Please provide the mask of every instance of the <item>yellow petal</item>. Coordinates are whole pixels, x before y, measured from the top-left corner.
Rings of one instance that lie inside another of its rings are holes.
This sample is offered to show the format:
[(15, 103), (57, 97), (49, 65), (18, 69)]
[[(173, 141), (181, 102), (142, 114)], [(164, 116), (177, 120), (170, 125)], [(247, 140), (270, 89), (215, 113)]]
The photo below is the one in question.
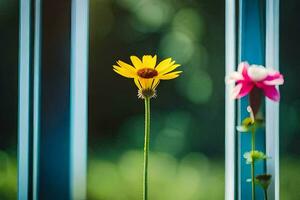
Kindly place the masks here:
[(124, 73), (128, 74), (133, 77), (137, 77), (137, 75), (136, 71), (130, 70), (129, 70), (126, 68), (120, 67), (116, 65), (113, 65), (113, 68)]
[(175, 71), (177, 72), (172, 72), (158, 77), (159, 79), (164, 80), (168, 80), (172, 79), (177, 78), (182, 71)]
[(165, 70), (163, 69), (167, 68), (175, 63), (176, 62), (171, 60), (173, 59), (170, 58), (168, 58), (162, 61), (157, 65), (155, 69), (160, 73), (160, 71)]
[(179, 64), (175, 64), (173, 65), (172, 65), (159, 72), (159, 73), (163, 75), (164, 74), (168, 73), (172, 71), (181, 65)]
[(151, 79), (139, 78), (139, 82), (141, 83), (142, 89), (147, 89), (151, 88), (153, 80), (154, 79)]
[(132, 78), (136, 77), (136, 74), (135, 73), (131, 73), (131, 71), (127, 70), (124, 68), (119, 67), (115, 65), (113, 67), (114, 69), (113, 70), (119, 74), (123, 76), (128, 78)]
[(139, 81), (143, 90), (144, 89), (146, 88), (145, 83), (145, 79), (139, 78)]
[(134, 78), (134, 81), (139, 90), (142, 90), (142, 88), (138, 78)]
[(127, 74), (126, 74), (115, 69), (113, 69), (114, 71), (120, 75), (128, 78), (133, 78)]
[(152, 84), (154, 79), (150, 78), (152, 79), (146, 79), (145, 81), (146, 85), (145, 83), (146, 87), (147, 88), (151, 88), (152, 86)]
[(136, 69), (132, 66), (120, 60), (116, 62), (118, 63), (117, 64), (121, 67), (129, 71), (131, 71), (131, 73), (136, 73)]
[(141, 60), (137, 57), (135, 56), (131, 56), (130, 58), (135, 68), (138, 69), (143, 68), (143, 64)]
[(146, 68), (154, 68), (156, 64), (157, 57), (156, 55), (152, 57), (151, 55), (144, 55), (143, 58), (143, 67)]
[(152, 84), (152, 89), (156, 89), (156, 88), (158, 85), (160, 81), (160, 79), (156, 78), (155, 78)]

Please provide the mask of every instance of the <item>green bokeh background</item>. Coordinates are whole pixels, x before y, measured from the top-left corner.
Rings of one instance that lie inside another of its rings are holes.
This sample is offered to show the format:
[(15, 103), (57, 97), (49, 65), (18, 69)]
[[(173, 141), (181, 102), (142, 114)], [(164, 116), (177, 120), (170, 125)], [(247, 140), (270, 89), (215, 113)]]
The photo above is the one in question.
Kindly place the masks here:
[[(225, 22), (225, 2), (218, 0), (90, 0), (89, 85), (89, 121), (88, 200), (140, 200), (142, 193), (142, 162), (144, 106), (142, 101), (137, 98), (137, 89), (132, 80), (121, 77), (112, 71), (112, 65), (119, 59), (128, 62), (131, 55), (157, 54), (159, 61), (170, 56), (182, 65), (183, 74), (177, 79), (170, 81), (162, 81), (158, 88), (158, 97), (152, 101), (150, 160), (150, 199), (159, 200), (191, 200), (224, 199), (224, 116)], [(281, 3), (280, 34), (280, 68), (286, 79), (285, 85), (281, 87), (280, 126), (280, 191), (281, 199), (296, 200), (300, 199), (300, 176), (298, 172), (300, 167), (299, 151), (300, 137), (300, 100), (298, 78), (300, 61), (296, 58), (300, 52), (298, 47), (300, 28), (297, 18), (297, 7), (300, 3), (292, 0), (287, 0)], [(0, 79), (1, 99), (0, 112), (2, 131), (0, 135), (0, 199), (16, 199), (16, 168), (17, 122), (18, 16), (18, 0), (1, 0), (0, 5), (0, 34), (1, 46)]]

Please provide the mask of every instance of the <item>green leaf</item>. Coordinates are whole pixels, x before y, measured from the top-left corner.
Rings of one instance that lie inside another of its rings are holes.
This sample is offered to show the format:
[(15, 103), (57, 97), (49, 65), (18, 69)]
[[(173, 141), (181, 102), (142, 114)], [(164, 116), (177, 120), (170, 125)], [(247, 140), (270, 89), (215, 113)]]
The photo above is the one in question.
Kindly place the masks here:
[(248, 127), (242, 126), (237, 126), (236, 128), (238, 132), (246, 133), (250, 131), (249, 130)]
[(259, 151), (255, 151), (257, 150), (253, 151), (245, 152), (243, 156), (246, 159), (246, 163), (249, 164), (258, 160), (264, 160), (268, 158), (263, 152)]
[(264, 126), (264, 120), (261, 118), (257, 118), (253, 123), (253, 119), (251, 117), (247, 117), (242, 121), (241, 125), (236, 127), (237, 131), (240, 132), (245, 133), (250, 132), (251, 129), (256, 129)]
[(237, 131), (242, 132), (244, 133), (249, 132), (250, 129), (254, 124), (251, 118), (249, 117), (245, 118), (242, 122), (241, 125), (236, 127), (237, 129)]
[(245, 118), (242, 122), (242, 125), (248, 127), (253, 125), (254, 123), (250, 117)]

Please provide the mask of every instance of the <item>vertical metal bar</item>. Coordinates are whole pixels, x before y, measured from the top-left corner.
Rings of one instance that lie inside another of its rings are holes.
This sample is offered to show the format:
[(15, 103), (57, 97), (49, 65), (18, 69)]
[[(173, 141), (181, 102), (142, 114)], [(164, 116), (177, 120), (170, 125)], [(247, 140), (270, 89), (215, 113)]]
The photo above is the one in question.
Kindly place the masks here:
[(40, 112), (40, 50), (41, 20), (41, 0), (35, 0), (35, 17), (34, 32), (35, 30), (34, 39), (34, 90), (33, 99), (34, 103), (33, 112), (33, 170), (33, 183), (32, 181), (33, 187), (33, 200), (37, 200), (38, 188), (38, 176), (39, 148), (39, 134)]
[[(259, 0), (240, 0), (240, 20), (239, 24), (240, 34), (239, 51), (240, 49), (239, 61), (247, 61), (252, 64), (258, 64), (264, 65), (265, 61), (265, 9), (264, 5), (265, 1)], [(251, 134), (239, 134), (239, 143), (238, 147), (239, 151), (239, 199), (244, 200), (251, 200), (251, 184), (245, 181), (251, 177), (250, 169), (250, 165), (246, 164), (245, 160), (243, 157), (244, 153), (251, 150)], [(238, 120), (240, 124), (244, 118), (249, 116), (246, 109), (249, 104), (248, 95), (239, 101), (239, 114)], [(256, 132), (256, 150), (265, 152), (265, 137), (264, 130), (260, 130)], [(265, 164), (262, 162), (257, 162), (255, 166), (255, 174), (260, 174), (265, 172)], [(263, 193), (260, 188), (256, 187), (256, 200), (263, 200)]]
[[(279, 200), (279, 103), (271, 101), (268, 99), (266, 99), (266, 154), (272, 158), (267, 161), (267, 173), (272, 174), (272, 182), (269, 188), (268, 193), (270, 199)], [(272, 67), (277, 70), (279, 70), (279, 0), (267, 0), (266, 3), (266, 67)]]
[(19, 142), (18, 149), (18, 199), (36, 199), (37, 185), (38, 141), (39, 119), (39, 67), (40, 51), (39, 47), (40, 33), (40, 0), (26, 0), (24, 1), (20, 1), (20, 41), (19, 64), (19, 134), (18, 138)]
[[(225, 200), (231, 200), (235, 199), (235, 148), (235, 104), (234, 100), (230, 96), (230, 92), (234, 86), (226, 84), (225, 93)], [(227, 76), (235, 70), (236, 62), (236, 36), (235, 38), (236, 33), (235, 26), (236, 28), (235, 11), (235, 0), (226, 0), (226, 5), (225, 9), (226, 17), (226, 34), (225, 38), (226, 44), (226, 68), (225, 72)]]
[(30, 120), (31, 122), (30, 115), (30, 65), (30, 5), (30, 0), (24, 0), (20, 2), (20, 18), (19, 45), (20, 43), (19, 52), (19, 102), (18, 133), (18, 199), (26, 200), (28, 198), (29, 164), (29, 152)]
[(70, 114), (71, 138), (71, 168), (70, 172), (71, 184), (71, 191), (72, 199), (86, 199), (86, 174), (87, 152), (87, 112), (88, 80), (88, 22), (89, 0), (72, 0), (71, 38), (71, 96), (70, 94), (71, 102)]

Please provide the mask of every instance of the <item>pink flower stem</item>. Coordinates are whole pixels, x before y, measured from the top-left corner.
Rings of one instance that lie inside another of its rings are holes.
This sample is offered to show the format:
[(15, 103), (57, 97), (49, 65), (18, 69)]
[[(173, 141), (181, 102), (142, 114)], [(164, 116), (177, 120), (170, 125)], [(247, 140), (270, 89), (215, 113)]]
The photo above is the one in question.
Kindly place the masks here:
[[(251, 174), (252, 182), (251, 180), (252, 186), (252, 200), (255, 200), (255, 173), (254, 175), (255, 171), (255, 161), (252, 156), (251, 169)], [(252, 155), (254, 154), (255, 148), (255, 128), (253, 128), (251, 129), (252, 139), (251, 141), (252, 145)]]

